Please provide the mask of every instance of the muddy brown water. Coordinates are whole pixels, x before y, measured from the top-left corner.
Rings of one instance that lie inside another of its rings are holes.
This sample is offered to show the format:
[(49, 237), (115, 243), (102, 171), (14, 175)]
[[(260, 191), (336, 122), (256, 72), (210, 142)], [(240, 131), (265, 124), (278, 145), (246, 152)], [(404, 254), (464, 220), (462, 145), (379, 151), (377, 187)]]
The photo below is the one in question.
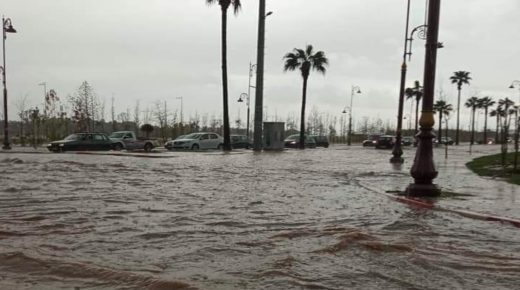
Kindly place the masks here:
[[(394, 201), (379, 192), (387, 190), (403, 190), (410, 181), (409, 171), (413, 149), (405, 149), (406, 162), (400, 170), (389, 165), (390, 151), (358, 147), (334, 146), (327, 149), (289, 150), (284, 152), (255, 154), (246, 150), (226, 154), (219, 152), (177, 152), (155, 153), (154, 158), (127, 156), (66, 154), (0, 154), (0, 289), (520, 289), (520, 229), (504, 224), (470, 219), (450, 212), (414, 208)], [(450, 151), (450, 158), (444, 161), (444, 151), (435, 148), (439, 177), (435, 180), (446, 190), (473, 195), (464, 197), (439, 199), (436, 204), (520, 218), (519, 191), (516, 186), (475, 176), (463, 167), (470, 157), (466, 150), (460, 147)], [(499, 148), (475, 148), (473, 157)]]

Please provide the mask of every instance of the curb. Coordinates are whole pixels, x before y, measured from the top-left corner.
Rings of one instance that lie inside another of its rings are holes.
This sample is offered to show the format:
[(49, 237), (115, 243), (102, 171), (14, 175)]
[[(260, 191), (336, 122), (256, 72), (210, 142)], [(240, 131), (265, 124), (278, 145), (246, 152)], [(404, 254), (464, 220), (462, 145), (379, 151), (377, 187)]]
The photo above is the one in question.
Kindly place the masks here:
[(374, 189), (362, 184), (361, 182), (357, 181), (359, 185), (366, 189), (386, 196), (393, 200), (412, 206), (434, 210), (455, 213), (464, 217), (470, 218), (478, 220), (494, 222), (499, 222), (503, 224), (508, 224), (520, 229), (520, 220), (512, 218), (480, 213), (467, 210), (458, 209), (454, 208), (448, 208), (437, 206), (434, 203), (424, 199), (411, 197), (402, 196), (398, 196), (386, 192), (382, 192)]

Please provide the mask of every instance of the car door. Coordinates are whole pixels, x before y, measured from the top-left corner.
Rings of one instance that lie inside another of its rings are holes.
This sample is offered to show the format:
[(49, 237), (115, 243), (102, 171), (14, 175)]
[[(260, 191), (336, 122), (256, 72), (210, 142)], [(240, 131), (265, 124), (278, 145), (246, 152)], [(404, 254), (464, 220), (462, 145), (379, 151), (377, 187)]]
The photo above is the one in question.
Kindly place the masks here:
[(123, 138), (123, 142), (125, 143), (125, 146), (127, 150), (132, 150), (136, 149), (137, 145), (136, 142), (137, 142), (136, 138), (133, 137), (131, 133), (127, 133)]
[(199, 140), (199, 145), (200, 149), (206, 149), (211, 148), (211, 141), (209, 137), (209, 134), (202, 134)]
[(218, 146), (220, 142), (219, 137), (218, 139), (218, 135), (214, 134), (208, 134), (210, 135), (210, 139), (211, 145), (210, 145), (211, 147), (210, 148), (214, 149), (218, 148)]
[(108, 150), (110, 149), (108, 145), (109, 145), (107, 141), (105, 136), (101, 134), (93, 134), (92, 150)]

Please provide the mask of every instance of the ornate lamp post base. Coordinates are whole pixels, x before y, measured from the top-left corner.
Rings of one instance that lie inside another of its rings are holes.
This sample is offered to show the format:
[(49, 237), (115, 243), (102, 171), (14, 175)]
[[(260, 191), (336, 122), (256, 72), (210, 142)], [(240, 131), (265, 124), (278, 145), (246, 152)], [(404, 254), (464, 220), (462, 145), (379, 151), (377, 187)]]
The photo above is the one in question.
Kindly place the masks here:
[(432, 197), (438, 197), (441, 193), (440, 189), (434, 184), (421, 184), (411, 183), (406, 189), (405, 193), (410, 196)]
[(390, 163), (397, 164), (402, 164), (404, 163), (404, 159), (401, 157), (395, 156), (390, 159)]
[(401, 157), (403, 153), (401, 146), (401, 134), (402, 133), (398, 132), (396, 138), (396, 142), (394, 145), (393, 151), (392, 152), (393, 156), (390, 160), (390, 163), (395, 164), (402, 164), (404, 163), (404, 159)]
[(433, 116), (433, 112), (423, 112), (421, 119), (421, 132), (417, 135), (418, 141), (418, 145), (415, 158), (414, 163), (411, 169), (411, 174), (414, 179), (415, 183), (409, 184), (405, 192), (407, 195), (414, 196), (425, 196), (432, 197), (439, 196), (441, 192), (437, 185), (433, 184), (433, 180), (437, 177), (438, 173), (435, 168), (433, 160), (433, 144), (432, 140), (435, 136), (432, 132)]

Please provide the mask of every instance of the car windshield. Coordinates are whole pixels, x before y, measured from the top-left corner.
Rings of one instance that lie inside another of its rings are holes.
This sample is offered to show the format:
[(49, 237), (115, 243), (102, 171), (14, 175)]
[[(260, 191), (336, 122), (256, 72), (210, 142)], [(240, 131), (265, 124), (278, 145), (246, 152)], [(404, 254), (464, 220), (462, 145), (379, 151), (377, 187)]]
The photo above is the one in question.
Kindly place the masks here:
[(285, 139), (291, 140), (295, 140), (299, 139), (300, 136), (298, 135), (291, 135), (289, 136)]
[(199, 139), (202, 134), (200, 133), (194, 133), (184, 136), (183, 140), (184, 139)]
[(72, 134), (63, 139), (69, 141), (77, 140), (81, 139), (81, 135), (76, 134)]
[(109, 134), (109, 138), (123, 138), (126, 133), (124, 132), (115, 132), (110, 135)]

